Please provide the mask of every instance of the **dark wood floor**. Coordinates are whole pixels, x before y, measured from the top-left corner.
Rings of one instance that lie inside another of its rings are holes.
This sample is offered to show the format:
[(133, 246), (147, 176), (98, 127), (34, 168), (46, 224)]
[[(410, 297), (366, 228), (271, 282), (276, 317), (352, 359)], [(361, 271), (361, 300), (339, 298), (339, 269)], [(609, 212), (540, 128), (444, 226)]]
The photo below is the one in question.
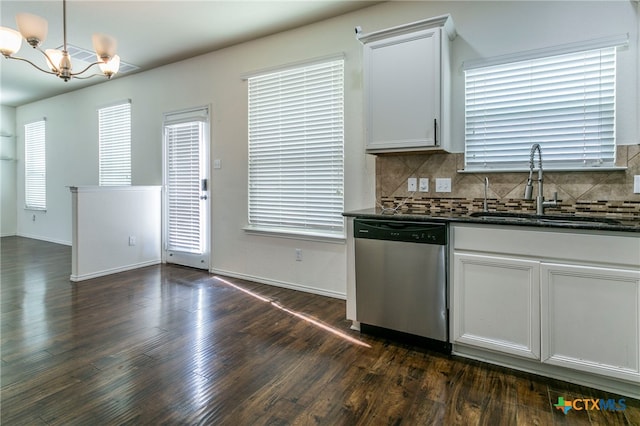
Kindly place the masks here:
[(69, 282), (71, 255), (70, 247), (18, 237), (1, 238), (1, 424), (6, 425), (198, 424), (231, 425), (516, 425), (587, 424), (640, 425), (640, 402), (627, 398), (625, 412), (571, 411), (566, 415), (552, 407), (560, 398), (619, 398), (599, 391), (441, 354), (352, 331), (345, 319), (344, 301), (217, 276), (178, 266), (156, 266), (77, 283)]

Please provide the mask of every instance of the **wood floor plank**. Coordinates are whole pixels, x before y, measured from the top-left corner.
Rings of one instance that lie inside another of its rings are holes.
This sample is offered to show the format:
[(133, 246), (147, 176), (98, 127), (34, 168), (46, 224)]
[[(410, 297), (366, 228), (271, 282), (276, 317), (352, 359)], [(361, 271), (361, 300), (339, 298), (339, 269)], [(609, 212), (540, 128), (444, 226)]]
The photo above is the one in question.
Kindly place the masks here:
[(538, 410), (534, 408), (526, 406), (519, 406), (517, 409), (517, 413), (516, 424), (519, 426), (545, 426), (553, 424), (553, 418), (552, 414), (548, 409), (542, 410)]
[(352, 331), (345, 317), (345, 301), (210, 274), (203, 271), (173, 265), (157, 265), (77, 283), (70, 282), (71, 250), (67, 246), (17, 237), (0, 238), (0, 423), (10, 425), (79, 425), (96, 424), (139, 425), (177, 424), (228, 425), (513, 425), (586, 424), (593, 425), (640, 424), (640, 401), (628, 399), (626, 412), (571, 412), (566, 415), (552, 407), (559, 397), (604, 396), (604, 392), (425, 350), (421, 347)]

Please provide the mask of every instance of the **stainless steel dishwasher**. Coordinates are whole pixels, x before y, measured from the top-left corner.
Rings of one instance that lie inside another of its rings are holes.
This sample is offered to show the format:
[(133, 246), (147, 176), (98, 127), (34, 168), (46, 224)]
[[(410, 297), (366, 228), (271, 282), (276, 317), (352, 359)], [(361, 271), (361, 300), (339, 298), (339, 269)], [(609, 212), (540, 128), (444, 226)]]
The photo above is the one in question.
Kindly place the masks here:
[(440, 223), (416, 222), (355, 218), (354, 223), (356, 284), (356, 299), (357, 319), (361, 324), (361, 331), (366, 332), (370, 326), (428, 339), (446, 351), (451, 350), (448, 341), (447, 277), (447, 225)]

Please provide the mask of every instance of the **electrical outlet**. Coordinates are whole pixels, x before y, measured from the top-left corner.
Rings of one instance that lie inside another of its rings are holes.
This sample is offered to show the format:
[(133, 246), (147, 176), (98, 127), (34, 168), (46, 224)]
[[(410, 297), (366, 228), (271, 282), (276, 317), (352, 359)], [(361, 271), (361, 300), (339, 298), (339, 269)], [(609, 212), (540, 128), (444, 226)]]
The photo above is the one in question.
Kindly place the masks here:
[(136, 244), (136, 237), (134, 236), (129, 236), (129, 240), (128, 242), (129, 246), (135, 246)]
[(447, 192), (450, 193), (451, 191), (451, 179), (449, 178), (436, 178), (436, 187), (435, 192), (439, 192), (443, 193)]
[(636, 194), (640, 194), (640, 175), (634, 175), (634, 193)]
[(408, 184), (407, 189), (409, 192), (413, 192), (417, 191), (417, 178), (413, 177), (409, 177), (411, 178), (408, 178)]
[(296, 249), (295, 250), (295, 257), (296, 261), (302, 261), (302, 250), (298, 248)]
[(429, 192), (429, 179), (427, 178), (420, 178), (419, 181), (419, 192)]

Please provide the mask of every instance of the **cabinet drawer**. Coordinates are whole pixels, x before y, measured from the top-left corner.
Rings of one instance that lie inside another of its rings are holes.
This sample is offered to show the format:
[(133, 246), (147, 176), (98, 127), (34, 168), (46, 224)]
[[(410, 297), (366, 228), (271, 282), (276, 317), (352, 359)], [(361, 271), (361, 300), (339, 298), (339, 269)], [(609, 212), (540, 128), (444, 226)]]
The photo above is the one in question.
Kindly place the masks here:
[(597, 231), (568, 230), (544, 228), (515, 226), (454, 224), (451, 228), (453, 246), (457, 250), (475, 251), (485, 253), (508, 253), (509, 255), (529, 257), (542, 260), (546, 259), (585, 263), (586, 264), (619, 265), (634, 268), (640, 268), (640, 235), (632, 233), (608, 233)]

